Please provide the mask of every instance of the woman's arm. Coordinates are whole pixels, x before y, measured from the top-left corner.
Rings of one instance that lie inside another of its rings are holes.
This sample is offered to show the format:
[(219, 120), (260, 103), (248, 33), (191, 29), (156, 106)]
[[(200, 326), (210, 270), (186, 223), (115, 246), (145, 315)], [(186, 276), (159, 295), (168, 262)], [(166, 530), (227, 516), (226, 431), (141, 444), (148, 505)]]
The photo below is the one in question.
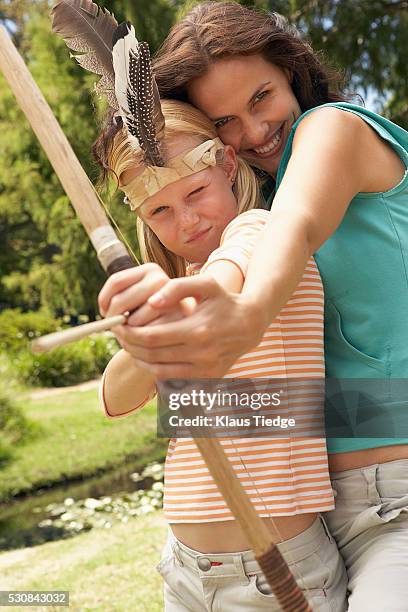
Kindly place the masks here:
[(367, 171), (367, 153), (365, 143), (372, 130), (361, 119), (349, 113), (333, 108), (325, 108), (310, 114), (299, 124), (293, 141), (292, 154), (283, 179), (275, 197), (266, 228), (254, 251), (249, 267), (244, 290), (253, 300), (264, 299), (267, 319), (271, 321), (290, 297), (299, 281), (308, 259), (334, 232), (340, 224), (351, 200), (359, 192), (367, 189), (370, 172)]

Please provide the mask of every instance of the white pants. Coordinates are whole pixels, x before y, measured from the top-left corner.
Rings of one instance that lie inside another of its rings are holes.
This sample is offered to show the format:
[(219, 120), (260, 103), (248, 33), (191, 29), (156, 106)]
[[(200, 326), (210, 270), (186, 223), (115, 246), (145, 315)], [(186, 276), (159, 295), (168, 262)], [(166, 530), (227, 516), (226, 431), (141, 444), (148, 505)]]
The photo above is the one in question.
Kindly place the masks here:
[[(260, 568), (251, 551), (222, 554), (204, 554), (193, 550), (178, 541), (171, 532), (157, 569), (165, 580), (164, 595), (166, 612), (254, 612), (266, 610), (272, 612), (280, 610), (278, 603), (265, 582)], [(308, 599), (314, 612), (346, 612), (347, 578), (343, 562), (322, 518), (318, 518), (308, 529), (291, 539), (277, 545)]]
[(408, 459), (399, 460), (331, 474), (335, 497), (336, 509), (325, 514), (326, 521), (344, 559), (349, 579), (349, 612), (408, 612)]

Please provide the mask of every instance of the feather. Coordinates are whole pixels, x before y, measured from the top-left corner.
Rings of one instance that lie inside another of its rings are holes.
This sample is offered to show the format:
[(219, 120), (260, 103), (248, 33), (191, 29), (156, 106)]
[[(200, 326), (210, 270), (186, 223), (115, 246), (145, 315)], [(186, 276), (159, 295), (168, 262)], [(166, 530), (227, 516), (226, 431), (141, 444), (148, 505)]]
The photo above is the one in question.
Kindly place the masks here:
[(114, 76), (112, 60), (112, 37), (118, 25), (114, 16), (105, 9), (100, 7), (90, 0), (59, 0), (52, 9), (51, 14), (53, 19), (52, 26), (53, 32), (60, 35), (70, 49), (81, 54), (71, 54), (82, 67), (101, 76), (101, 78), (95, 87), (97, 93), (105, 95), (110, 106), (117, 110), (118, 106), (114, 91)]
[(146, 42), (139, 43), (135, 35), (135, 31), (132, 25), (125, 22), (118, 27), (113, 37), (113, 64), (115, 76), (115, 92), (119, 107), (119, 112), (130, 134), (136, 138), (144, 154), (144, 160), (147, 165), (164, 166), (164, 162), (161, 151), (160, 140), (164, 129), (165, 121), (162, 113), (158, 89), (152, 72), (149, 48)]

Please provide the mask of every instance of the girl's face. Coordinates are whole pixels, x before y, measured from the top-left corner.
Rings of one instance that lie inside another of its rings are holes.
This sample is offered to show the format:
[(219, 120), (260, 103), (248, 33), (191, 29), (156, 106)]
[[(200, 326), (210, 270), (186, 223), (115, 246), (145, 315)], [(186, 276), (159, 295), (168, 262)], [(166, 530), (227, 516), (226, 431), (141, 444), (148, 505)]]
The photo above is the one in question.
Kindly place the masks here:
[[(219, 246), (222, 233), (227, 225), (238, 213), (236, 200), (232, 190), (232, 185), (236, 172), (236, 159), (232, 147), (225, 147), (223, 166), (210, 167), (168, 185), (153, 196), (149, 197), (139, 209), (140, 216), (156, 235), (166, 248), (190, 262), (204, 263), (211, 252)], [(201, 143), (198, 139), (184, 138), (180, 141), (175, 140), (170, 146), (171, 158), (188, 151)]]
[(301, 113), (300, 107), (291, 87), (289, 72), (269, 63), (260, 54), (248, 56), (237, 56), (216, 61), (205, 75), (193, 80), (188, 87), (190, 101), (213, 121), (223, 142), (233, 146), (236, 152), (251, 164), (266, 171), (272, 176), (276, 176), (280, 160), (292, 126)]

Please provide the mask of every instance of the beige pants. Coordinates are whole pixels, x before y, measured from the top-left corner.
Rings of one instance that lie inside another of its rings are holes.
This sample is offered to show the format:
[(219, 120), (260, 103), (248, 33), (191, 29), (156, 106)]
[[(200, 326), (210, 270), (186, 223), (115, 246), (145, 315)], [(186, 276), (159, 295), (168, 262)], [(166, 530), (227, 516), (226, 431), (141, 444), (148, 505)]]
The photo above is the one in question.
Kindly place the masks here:
[[(164, 581), (165, 612), (254, 612), (266, 610), (272, 612), (281, 610), (264, 579), (252, 551), (223, 554), (202, 554), (187, 547), (178, 541), (170, 531), (168, 542), (163, 552), (163, 557), (157, 568)], [(282, 553), (315, 612), (345, 612), (346, 605), (347, 578), (343, 562), (323, 520), (319, 517), (312, 526), (297, 536), (278, 545)]]
[(331, 534), (335, 537), (340, 551), (344, 559), (349, 579), (349, 612), (408, 612), (408, 460), (404, 459), (331, 474), (333, 487), (335, 492), (336, 509), (325, 515)]

